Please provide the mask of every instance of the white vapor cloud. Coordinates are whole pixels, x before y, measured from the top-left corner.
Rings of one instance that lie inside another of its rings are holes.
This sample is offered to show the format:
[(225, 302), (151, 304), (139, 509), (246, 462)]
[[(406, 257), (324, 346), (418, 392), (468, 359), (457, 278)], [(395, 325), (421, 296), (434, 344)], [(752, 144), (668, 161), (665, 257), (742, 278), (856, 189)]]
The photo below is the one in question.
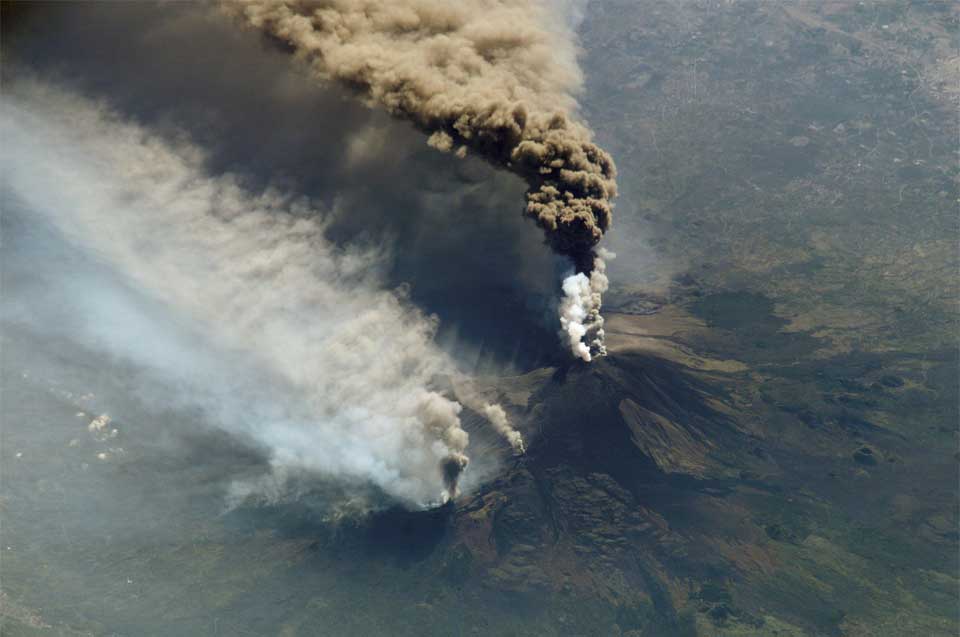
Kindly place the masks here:
[(589, 363), (595, 356), (602, 356), (606, 354), (604, 343), (604, 320), (601, 314), (602, 297), (609, 287), (609, 282), (606, 272), (606, 260), (613, 260), (616, 254), (599, 247), (598, 256), (594, 258), (593, 268), (589, 275), (581, 272), (570, 275), (563, 280), (562, 289), (564, 295), (559, 307), (561, 331), (574, 355)]
[[(274, 190), (249, 193), (232, 176), (207, 174), (202, 151), (187, 141), (176, 143), (158, 138), (137, 124), (120, 120), (106, 107), (40, 82), (22, 80), (5, 88), (0, 121), (3, 143), (0, 159), (4, 197), (24, 210), (31, 223), (47, 223), (110, 275), (59, 271), (55, 288), (21, 292), (4, 311), (4, 320), (30, 322), (33, 330), (68, 338), (142, 366), (166, 393), (144, 390), (157, 404), (198, 409), (209, 424), (255, 440), (269, 450), (275, 475), (316, 474), (373, 484), (407, 503), (426, 506), (456, 491), (456, 469), (466, 464), (467, 435), (460, 426), (460, 405), (431, 389), (435, 377), (452, 372), (451, 363), (432, 341), (437, 322), (406, 301), (403, 290), (385, 290), (378, 273), (387, 255), (383, 247), (339, 249), (324, 239), (322, 217), (307, 202)], [(35, 309), (60, 299), (57, 320), (44, 320)]]

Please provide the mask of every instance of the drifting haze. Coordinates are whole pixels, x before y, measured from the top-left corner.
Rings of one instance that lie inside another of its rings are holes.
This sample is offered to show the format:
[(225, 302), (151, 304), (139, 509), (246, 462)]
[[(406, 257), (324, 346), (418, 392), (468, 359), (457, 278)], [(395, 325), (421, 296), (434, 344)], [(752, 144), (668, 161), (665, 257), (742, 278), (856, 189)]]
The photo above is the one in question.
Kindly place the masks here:
[(469, 438), (459, 422), (460, 405), (430, 389), (433, 378), (453, 367), (432, 342), (436, 322), (411, 305), (401, 292), (383, 290), (379, 269), (385, 255), (375, 248), (340, 250), (322, 237), (323, 222), (307, 200), (292, 199), (275, 190), (248, 193), (230, 176), (211, 177), (202, 169), (202, 151), (186, 142), (173, 146), (86, 100), (39, 84), (22, 82), (5, 90), (2, 121), (4, 197), (39, 223), (47, 223), (131, 288), (141, 291), (149, 303), (138, 306), (116, 292), (116, 286), (99, 277), (72, 278), (66, 267), (54, 290), (19, 289), (6, 319), (28, 323), (42, 297), (49, 303), (58, 297), (71, 311), (46, 324), (30, 326), (145, 367), (169, 391), (148, 398), (161, 405), (200, 409), (205, 421), (263, 444), (279, 474), (314, 473), (372, 482), (394, 497), (422, 506), (440, 500), (444, 491), (455, 493)]

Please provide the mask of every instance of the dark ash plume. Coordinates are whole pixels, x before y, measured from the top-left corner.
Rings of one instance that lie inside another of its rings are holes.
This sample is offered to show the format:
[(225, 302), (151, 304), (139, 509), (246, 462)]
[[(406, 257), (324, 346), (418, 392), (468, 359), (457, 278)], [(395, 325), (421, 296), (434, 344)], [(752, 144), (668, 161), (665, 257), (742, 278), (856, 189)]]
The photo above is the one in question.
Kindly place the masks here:
[[(616, 170), (610, 155), (593, 142), (591, 132), (574, 118), (576, 103), (572, 96), (581, 83), (570, 38), (566, 37), (546, 7), (536, 2), (513, 0), (469, 0), (453, 3), (434, 0), (404, 0), (381, 2), (374, 0), (259, 0), (225, 5), (226, 10), (290, 46), (321, 80), (338, 82), (357, 91), (368, 104), (380, 106), (429, 133), (428, 144), (461, 157), (471, 151), (523, 178), (528, 185), (526, 212), (543, 230), (552, 249), (573, 259), (576, 271), (590, 275), (596, 263), (595, 247), (611, 223), (612, 199), (616, 194)], [(600, 349), (587, 345), (595, 353), (602, 352), (602, 332), (586, 334), (587, 343), (600, 343)]]

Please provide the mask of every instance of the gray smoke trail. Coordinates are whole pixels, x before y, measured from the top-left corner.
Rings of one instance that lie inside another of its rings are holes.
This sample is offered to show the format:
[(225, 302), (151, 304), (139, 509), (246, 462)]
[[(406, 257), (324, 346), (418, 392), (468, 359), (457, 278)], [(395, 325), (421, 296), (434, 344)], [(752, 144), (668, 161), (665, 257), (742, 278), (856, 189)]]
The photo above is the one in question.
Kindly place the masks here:
[(485, 416), (497, 432), (506, 439), (511, 446), (515, 454), (521, 455), (525, 453), (525, 445), (521, 434), (512, 427), (504, 409), (500, 405), (488, 403), (484, 403), (481, 407), (481, 411)]
[[(323, 224), (309, 204), (273, 191), (249, 193), (230, 177), (206, 174), (201, 150), (189, 143), (173, 144), (83, 98), (23, 80), (5, 87), (0, 128), (5, 144), (0, 157), (3, 190), (28, 218), (49, 225), (110, 274), (77, 276), (65, 262), (45, 289), (28, 289), (5, 301), (5, 320), (21, 321), (38, 334), (57, 336), (127, 360), (150, 373), (160, 389), (146, 389), (144, 398), (162, 409), (173, 406), (199, 410), (207, 422), (254, 440), (268, 449), (277, 475), (317, 474), (373, 483), (395, 497), (423, 506), (454, 495), (467, 461), (468, 436), (459, 422), (460, 404), (433, 389), (434, 378), (452, 373), (453, 366), (432, 341), (437, 322), (410, 305), (401, 293), (384, 290), (376, 270), (383, 257), (377, 250), (339, 249), (324, 239)], [(40, 321), (42, 303), (58, 305), (60, 320)], [(38, 250), (32, 258), (50, 268), (50, 256)]]
[[(616, 194), (615, 167), (611, 157), (593, 142), (590, 130), (575, 119), (576, 105), (573, 95), (581, 85), (571, 38), (565, 35), (545, 5), (529, 0), (394, 0), (257, 0), (224, 4), (227, 11), (292, 46), (297, 57), (305, 61), (319, 79), (338, 82), (357, 91), (368, 104), (380, 106), (427, 132), (430, 145), (463, 157), (469, 150), (523, 178), (528, 184), (526, 212), (543, 230), (552, 249), (573, 259), (576, 271), (589, 277), (597, 262), (594, 248), (611, 223), (612, 199)], [(602, 330), (587, 327), (591, 341), (570, 343), (582, 359), (602, 352)], [(600, 286), (593, 286), (591, 294), (601, 294)], [(599, 300), (591, 307), (599, 310)]]

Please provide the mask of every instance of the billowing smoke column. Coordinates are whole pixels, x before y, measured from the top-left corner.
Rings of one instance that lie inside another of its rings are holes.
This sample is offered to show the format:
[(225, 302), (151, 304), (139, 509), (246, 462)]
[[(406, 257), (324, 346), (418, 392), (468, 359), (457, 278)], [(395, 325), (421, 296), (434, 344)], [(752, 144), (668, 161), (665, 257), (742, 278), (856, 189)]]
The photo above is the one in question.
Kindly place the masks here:
[(585, 360), (604, 352), (599, 299), (606, 286), (602, 263), (594, 248), (611, 223), (611, 198), (616, 195), (615, 166), (610, 156), (592, 141), (590, 130), (573, 118), (577, 105), (572, 96), (581, 83), (572, 40), (545, 6), (531, 0), (315, 0), (258, 0), (228, 4), (224, 7), (253, 26), (289, 44), (320, 79), (338, 82), (355, 90), (367, 103), (384, 107), (395, 116), (407, 119), (429, 134), (428, 144), (461, 157), (470, 151), (521, 176), (528, 184), (526, 212), (543, 230), (552, 249), (573, 259), (577, 277), (564, 283), (566, 315), (562, 326), (575, 354)]
[(462, 409), (461, 405), (431, 391), (425, 392), (419, 404), (417, 416), (427, 432), (444, 446), (445, 455), (441, 462), (441, 469), (446, 492), (449, 497), (455, 497), (458, 493), (458, 485), (461, 474), (470, 460), (464, 452), (469, 442), (469, 436), (460, 426), (459, 414)]

